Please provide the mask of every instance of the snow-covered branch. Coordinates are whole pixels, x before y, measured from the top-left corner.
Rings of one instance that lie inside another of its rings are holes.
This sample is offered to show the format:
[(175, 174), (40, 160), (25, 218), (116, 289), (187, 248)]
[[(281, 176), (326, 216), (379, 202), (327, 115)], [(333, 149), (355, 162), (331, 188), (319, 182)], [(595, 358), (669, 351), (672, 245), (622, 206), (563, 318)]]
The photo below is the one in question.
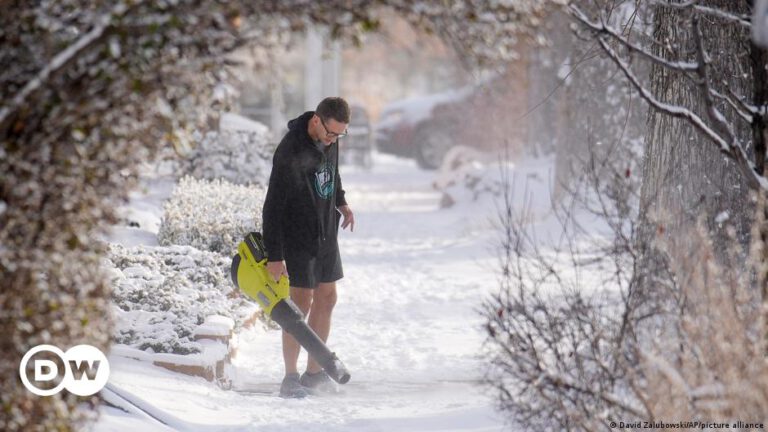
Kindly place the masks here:
[(701, 30), (698, 17), (695, 14), (692, 19), (693, 37), (696, 47), (696, 55), (698, 63), (697, 72), (699, 76), (698, 85), (702, 92), (704, 99), (707, 113), (720, 135), (725, 137), (727, 148), (722, 150), (728, 153), (732, 152), (736, 147), (741, 148), (740, 144), (737, 140), (732, 128), (723, 115), (716, 106), (712, 97), (711, 88), (710, 64), (711, 60), (703, 42), (704, 37)]
[(572, 15), (588, 28), (600, 34), (607, 34), (626, 48), (631, 53), (637, 53), (656, 64), (669, 69), (681, 72), (694, 72), (699, 68), (697, 63), (681, 61), (672, 61), (665, 59), (650, 52), (646, 49), (635, 43), (630, 42), (628, 38), (624, 37), (620, 32), (608, 25), (603, 21), (597, 22), (590, 20), (586, 14), (576, 5), (570, 4), (568, 7)]
[(726, 95), (710, 87), (709, 91), (712, 96), (729, 104), (731, 107), (739, 116), (741, 118), (748, 123), (752, 123), (754, 115), (758, 114), (758, 109), (747, 104), (743, 101), (728, 88), (728, 94)]
[(751, 28), (751, 23), (749, 15), (740, 15), (728, 12), (718, 8), (700, 5), (698, 0), (693, 0), (677, 3), (669, 1), (656, 0), (654, 3), (658, 5), (676, 9), (688, 9), (696, 12), (701, 15), (705, 15), (719, 18), (739, 25), (747, 28)]
[(629, 63), (624, 61), (614, 49), (606, 42), (604, 37), (598, 35), (598, 42), (601, 47), (620, 69), (640, 95), (645, 100), (654, 108), (664, 112), (674, 117), (682, 118), (688, 121), (706, 136), (716, 143), (724, 151), (728, 151), (728, 144), (697, 115), (686, 108), (676, 105), (667, 104), (657, 99), (648, 89), (643, 86), (638, 77), (634, 74)]
[[(694, 70), (698, 76), (697, 82), (705, 96), (708, 117), (712, 125), (688, 108), (663, 102), (654, 96), (652, 92), (645, 87), (633, 71), (632, 66), (609, 44), (606, 34), (613, 40), (618, 40), (632, 52), (639, 52), (646, 58), (663, 67), (675, 70), (681, 70), (681, 64), (677, 62), (670, 62), (659, 58), (640, 48), (633, 49), (628, 41), (614, 30), (609, 30), (607, 26), (593, 22), (578, 7), (570, 6), (569, 10), (575, 19), (593, 31), (600, 46), (647, 103), (655, 109), (673, 117), (684, 119), (711, 141), (717, 145), (720, 151), (734, 161), (744, 176), (751, 189), (768, 191), (768, 180), (756, 171), (755, 165), (748, 157), (744, 149), (725, 120), (724, 116), (716, 107), (713, 100), (713, 89), (711, 88), (709, 72), (706, 64), (709, 60), (704, 49), (700, 29), (696, 23), (695, 36), (697, 40), (697, 63), (686, 63), (686, 67), (695, 66)], [(693, 22), (697, 22), (696, 14)]]
[(694, 15), (692, 19), (693, 37), (697, 50), (696, 54), (699, 65), (698, 73), (699, 77), (699, 86), (702, 92), (708, 116), (718, 130), (720, 135), (724, 135), (726, 147), (720, 150), (734, 160), (752, 189), (768, 191), (768, 180), (756, 168), (754, 163), (749, 159), (743, 146), (724, 116), (716, 106), (712, 94), (709, 62), (711, 61), (704, 45), (704, 38), (702, 33), (698, 16)]

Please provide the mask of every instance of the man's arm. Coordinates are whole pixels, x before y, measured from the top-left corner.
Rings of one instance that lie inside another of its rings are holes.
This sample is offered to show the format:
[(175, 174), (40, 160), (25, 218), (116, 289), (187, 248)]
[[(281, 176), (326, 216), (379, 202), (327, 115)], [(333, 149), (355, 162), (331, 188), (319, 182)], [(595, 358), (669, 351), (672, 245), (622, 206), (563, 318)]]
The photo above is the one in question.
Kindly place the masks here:
[(335, 204), (337, 208), (341, 208), (343, 206), (348, 206), (345, 197), (345, 192), (342, 186), (339, 170), (338, 163), (336, 167), (335, 179), (334, 184), (335, 182), (335, 194), (336, 200)]
[(338, 210), (342, 213), (343, 219), (341, 226), (343, 230), (350, 226), (350, 231), (354, 233), (354, 223), (355, 225), (354, 213), (348, 205), (340, 206)]
[(288, 161), (287, 148), (281, 144), (276, 151), (273, 160), (273, 164), (262, 214), (263, 238), (269, 261), (282, 261), (284, 257), (283, 244), (284, 235), (282, 222), (285, 218), (289, 190), (290, 168)]
[(341, 228), (346, 229), (349, 225), (351, 231), (354, 232), (354, 214), (345, 199), (345, 192), (342, 186), (338, 165), (336, 168), (335, 184), (336, 190), (336, 205), (343, 217)]

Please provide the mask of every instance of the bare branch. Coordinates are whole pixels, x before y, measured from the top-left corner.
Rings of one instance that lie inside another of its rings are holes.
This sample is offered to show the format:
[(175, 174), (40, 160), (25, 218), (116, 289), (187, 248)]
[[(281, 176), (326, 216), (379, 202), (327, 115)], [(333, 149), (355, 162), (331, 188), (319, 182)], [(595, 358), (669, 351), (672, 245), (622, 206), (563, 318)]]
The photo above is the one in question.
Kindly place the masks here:
[(713, 141), (718, 144), (721, 150), (728, 151), (728, 144), (697, 115), (686, 108), (675, 105), (671, 105), (660, 101), (654, 97), (648, 89), (646, 89), (632, 71), (628, 63), (624, 62), (619, 56), (601, 36), (598, 36), (598, 42), (608, 55), (622, 71), (633, 86), (647, 102), (656, 109), (674, 117), (686, 119), (694, 126)]
[(749, 160), (744, 149), (724, 115), (718, 110), (712, 97), (710, 82), (709, 64), (710, 59), (704, 46), (703, 37), (699, 22), (699, 17), (695, 14), (692, 19), (694, 40), (697, 47), (697, 56), (700, 67), (698, 72), (700, 77), (699, 86), (702, 91), (709, 118), (722, 135), (727, 136), (727, 149), (722, 151), (734, 160), (742, 171), (747, 181), (753, 189), (759, 189), (768, 190), (768, 180), (756, 168), (753, 162)]
[[(714, 106), (708, 84), (704, 84), (703, 90), (706, 98), (710, 100), (708, 112), (710, 119), (714, 121), (719, 132), (715, 130), (699, 116), (687, 108), (676, 105), (667, 104), (659, 100), (648, 90), (642, 84), (631, 68), (609, 44), (606, 40), (606, 31), (593, 30), (597, 35), (597, 41), (606, 53), (621, 70), (643, 99), (647, 101), (653, 108), (670, 116), (683, 119), (688, 122), (718, 146), (719, 150), (734, 161), (742, 172), (750, 188), (768, 191), (768, 180), (758, 173), (753, 162), (749, 160), (744, 150), (724, 121), (722, 114)], [(594, 25), (578, 8), (569, 7), (573, 17), (587, 26)], [(697, 71), (702, 79), (708, 74), (708, 70), (702, 68), (702, 62), (707, 58), (703, 55), (699, 60), (699, 67)]]
[(624, 46), (631, 52), (635, 52), (647, 59), (666, 68), (682, 72), (695, 72), (698, 68), (698, 64), (689, 62), (679, 61), (673, 62), (651, 53), (638, 45), (631, 42), (616, 30), (602, 22), (598, 23), (590, 20), (583, 11), (576, 6), (572, 4), (568, 6), (575, 18), (576, 18), (583, 24), (598, 34), (608, 34)]
[(751, 22), (749, 16), (733, 14), (720, 9), (699, 5), (699, 0), (692, 0), (681, 3), (674, 3), (667, 1), (662, 1), (658, 0), (654, 3), (676, 9), (690, 9), (702, 15), (706, 15), (716, 17), (742, 26), (751, 29)]
[(703, 37), (699, 23), (699, 17), (694, 15), (692, 19), (694, 41), (697, 49), (696, 54), (699, 66), (697, 72), (701, 78), (698, 82), (698, 86), (702, 91), (707, 112), (715, 127), (721, 135), (725, 135), (729, 148), (738, 145), (737, 139), (732, 129), (721, 112), (717, 108), (712, 97), (710, 82), (710, 77), (709, 64), (711, 60), (704, 46)]
[(729, 104), (734, 111), (745, 121), (748, 123), (752, 123), (754, 115), (758, 114), (758, 110), (754, 107), (750, 106), (740, 99), (729, 89), (727, 96), (710, 87), (709, 91), (711, 95)]

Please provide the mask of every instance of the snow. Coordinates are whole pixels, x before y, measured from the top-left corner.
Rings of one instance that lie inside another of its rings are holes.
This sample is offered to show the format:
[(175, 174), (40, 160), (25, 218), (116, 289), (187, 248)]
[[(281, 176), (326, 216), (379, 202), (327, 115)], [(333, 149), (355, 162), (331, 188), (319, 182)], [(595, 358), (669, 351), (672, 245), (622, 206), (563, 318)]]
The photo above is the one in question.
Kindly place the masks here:
[(162, 208), (163, 202), (170, 196), (176, 181), (170, 176), (151, 176), (150, 171), (145, 169), (143, 173), (146, 177), (143, 181), (140, 189), (133, 191), (130, 195), (130, 205), (122, 206), (118, 211), (123, 221), (128, 222), (112, 227), (107, 240), (112, 243), (117, 243), (128, 247), (144, 245), (149, 246), (158, 246), (157, 234), (161, 223), (162, 212), (157, 210)]
[(570, 84), (570, 80), (568, 80), (573, 71), (572, 62), (569, 56), (565, 58), (558, 68), (557, 74), (556, 75), (559, 80), (566, 82), (566, 85)]
[(153, 361), (153, 353), (148, 352), (136, 349), (124, 344), (112, 344), (109, 351), (110, 356), (122, 357), (149, 362)]
[(158, 240), (161, 245), (189, 245), (199, 249), (217, 252), (232, 256), (238, 245), (248, 232), (260, 229), (261, 223), (261, 209), (266, 191), (264, 187), (256, 185), (243, 185), (233, 184), (224, 179), (202, 180), (187, 176), (180, 180), (171, 197), (165, 204), (162, 221), (158, 231)]
[[(289, 401), (276, 397), (283, 371), (280, 331), (256, 326), (241, 331), (237, 336), (237, 353), (228, 372), (234, 387), (228, 391), (202, 378), (178, 374), (153, 365), (137, 350), (116, 346), (109, 355), (112, 372), (104, 398), (123, 409), (104, 406), (94, 430), (99, 432), (124, 430), (283, 431), (458, 431), (485, 432), (511, 430), (501, 414), (495, 412), (491, 390), (481, 385), (487, 361), (480, 356), (485, 336), (478, 308), (485, 295), (496, 288), (493, 216), (493, 205), (457, 205), (449, 209), (440, 209), (441, 194), (432, 187), (436, 174), (418, 169), (412, 161), (375, 154), (372, 172), (341, 167), (347, 198), (356, 215), (355, 232), (343, 231), (339, 237), (345, 275), (338, 285), (339, 294), (329, 346), (348, 367), (353, 377), (342, 395)], [(307, 359), (304, 352), (299, 366)]]
[(722, 224), (730, 218), (730, 215), (728, 211), (726, 210), (727, 211), (723, 211), (716, 216), (715, 218), (715, 222), (719, 224)]
[(262, 135), (266, 135), (270, 132), (267, 127), (261, 123), (252, 120), (236, 114), (227, 112), (221, 115), (220, 124), (220, 128), (227, 130), (238, 131), (255, 132)]
[(228, 335), (231, 321), (226, 322), (220, 318), (211, 320), (211, 315), (224, 315), (237, 319), (240, 324), (255, 314), (258, 308), (238, 293), (232, 284), (230, 278), (231, 257), (186, 246), (156, 247), (141, 246), (128, 248), (113, 244), (104, 266), (110, 270), (113, 292), (112, 297), (115, 320), (114, 341), (140, 349), (152, 349), (156, 352), (172, 352), (178, 354), (186, 354), (200, 351), (200, 343), (190, 339), (200, 324), (207, 324), (207, 328), (217, 327), (209, 332), (219, 332), (222, 325)]
[(180, 366), (215, 366), (216, 362), (222, 360), (229, 352), (229, 347), (225, 344), (218, 341), (207, 339), (202, 339), (197, 343), (201, 348), (201, 352), (193, 354), (184, 355), (167, 353), (155, 353), (147, 351), (143, 351), (123, 344), (114, 344), (110, 349), (109, 355), (110, 359), (119, 359), (117, 358), (136, 360), (149, 363), (162, 362)]
[(221, 179), (236, 184), (267, 185), (272, 156), (276, 143), (267, 127), (262, 124), (232, 113), (223, 113), (220, 120), (220, 131), (210, 131), (204, 134), (199, 132), (192, 135), (195, 140), (195, 147), (188, 156), (188, 173), (199, 179)]
[(162, 353), (158, 353), (153, 355), (153, 361), (167, 363), (180, 366), (204, 366), (208, 364), (202, 356), (198, 354), (187, 355), (183, 355)]
[(193, 332), (193, 336), (228, 336), (236, 324), (231, 318), (218, 315), (212, 315), (207, 317), (204, 323), (196, 328)]

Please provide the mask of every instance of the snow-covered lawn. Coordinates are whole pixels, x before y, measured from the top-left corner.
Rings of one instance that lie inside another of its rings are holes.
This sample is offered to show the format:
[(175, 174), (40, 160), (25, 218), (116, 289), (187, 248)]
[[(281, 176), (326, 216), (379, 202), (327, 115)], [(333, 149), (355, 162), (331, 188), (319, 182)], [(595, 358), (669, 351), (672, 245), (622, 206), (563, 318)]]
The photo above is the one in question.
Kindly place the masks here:
[[(494, 411), (490, 392), (479, 384), (484, 372), (485, 360), (479, 355), (484, 337), (479, 309), (482, 300), (496, 285), (496, 260), (493, 249), (492, 206), (460, 205), (448, 210), (439, 210), (440, 195), (430, 187), (436, 174), (420, 170), (409, 161), (377, 155), (371, 172), (341, 167), (348, 201), (356, 213), (356, 232), (342, 232), (340, 241), (346, 277), (339, 283), (339, 295), (329, 347), (345, 362), (353, 377), (341, 396), (311, 397), (306, 400), (284, 400), (275, 396), (283, 373), (279, 331), (254, 327), (239, 335), (239, 351), (233, 363), (234, 390), (223, 390), (212, 383), (161, 369), (146, 363), (111, 355), (112, 374), (104, 396), (113, 403), (125, 407), (124, 411), (105, 405), (95, 431), (151, 430), (260, 431), (492, 431), (509, 430), (502, 417)], [(126, 228), (115, 234), (121, 243), (140, 244)], [(147, 238), (147, 230), (136, 230), (138, 237)], [(109, 389), (130, 399), (130, 404)], [(146, 220), (147, 207), (140, 209)]]

